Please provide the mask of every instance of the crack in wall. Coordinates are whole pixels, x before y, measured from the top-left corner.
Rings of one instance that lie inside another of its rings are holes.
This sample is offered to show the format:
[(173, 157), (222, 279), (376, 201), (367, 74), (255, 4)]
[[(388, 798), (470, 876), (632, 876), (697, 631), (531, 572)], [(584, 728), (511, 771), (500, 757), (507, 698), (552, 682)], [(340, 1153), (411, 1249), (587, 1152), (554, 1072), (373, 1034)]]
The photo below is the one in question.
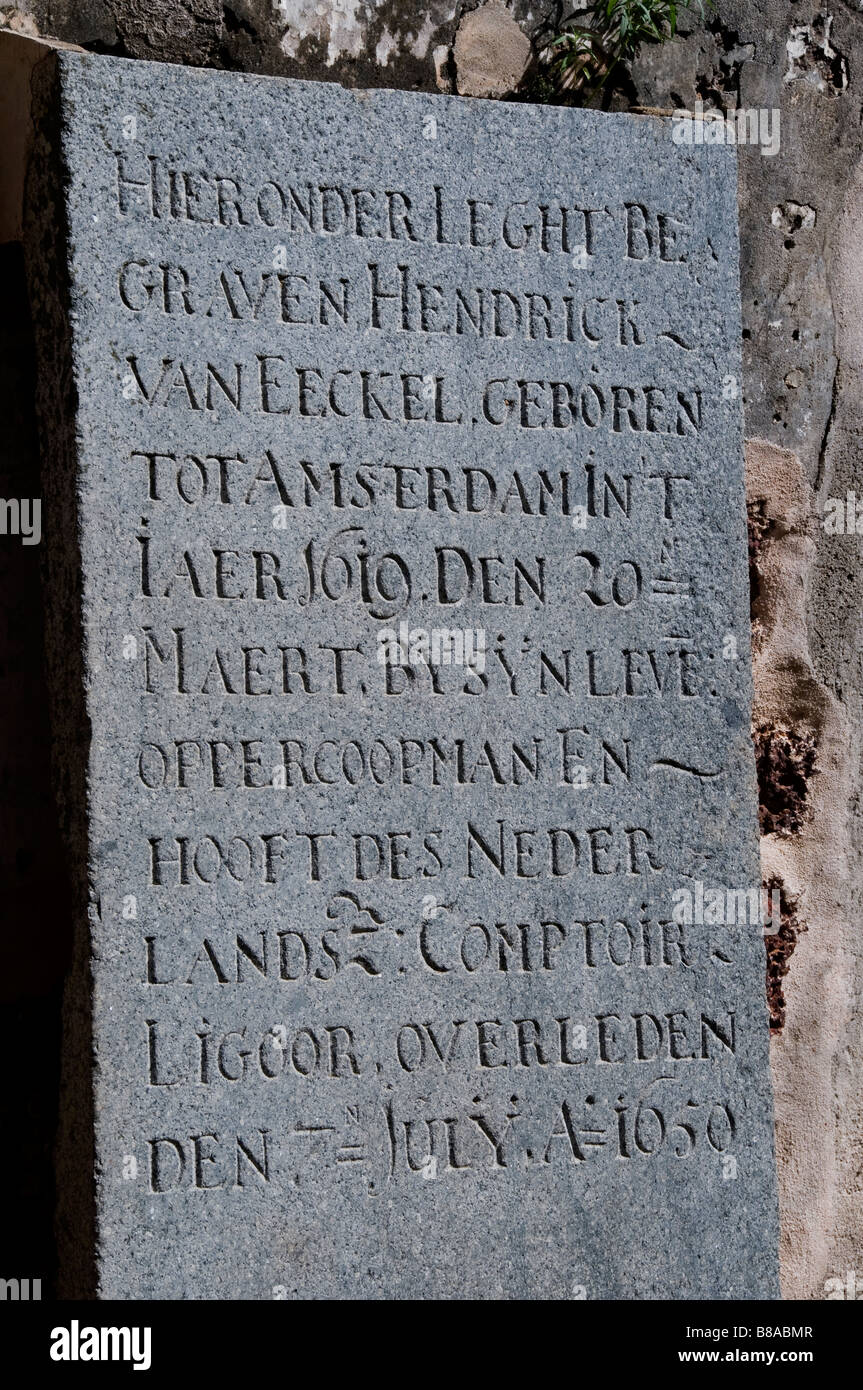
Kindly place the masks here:
[(774, 875), (768, 879), (764, 886), (771, 896), (769, 901), (774, 901), (777, 893), (780, 901), (780, 924), (778, 929), (765, 936), (766, 952), (766, 986), (770, 1029), (772, 1034), (779, 1033), (785, 1026), (787, 1005), (783, 984), (784, 978), (789, 974), (791, 958), (796, 948), (799, 935), (808, 930), (807, 925), (798, 918), (796, 900), (790, 899), (785, 885)]

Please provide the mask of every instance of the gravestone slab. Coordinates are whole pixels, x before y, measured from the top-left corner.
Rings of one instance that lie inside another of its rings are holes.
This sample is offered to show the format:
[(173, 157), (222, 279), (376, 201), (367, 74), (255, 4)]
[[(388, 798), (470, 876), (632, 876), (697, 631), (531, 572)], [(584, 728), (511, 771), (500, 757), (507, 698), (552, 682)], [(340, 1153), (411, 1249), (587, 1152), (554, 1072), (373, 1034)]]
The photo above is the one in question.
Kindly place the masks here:
[(735, 151), (675, 144), (662, 120), (272, 80), (61, 53), (37, 72), (39, 131), (30, 182), (29, 273), (42, 334), (43, 428), (52, 482), (45, 506), (61, 787), (78, 875), (80, 934), (67, 1049), (81, 1104), (66, 1138), (92, 1154), (68, 1228), (80, 1247), (90, 1211), (97, 1292), (117, 1298), (745, 1298), (777, 1296), (777, 1225), (750, 700), (749, 619), (742, 467)]

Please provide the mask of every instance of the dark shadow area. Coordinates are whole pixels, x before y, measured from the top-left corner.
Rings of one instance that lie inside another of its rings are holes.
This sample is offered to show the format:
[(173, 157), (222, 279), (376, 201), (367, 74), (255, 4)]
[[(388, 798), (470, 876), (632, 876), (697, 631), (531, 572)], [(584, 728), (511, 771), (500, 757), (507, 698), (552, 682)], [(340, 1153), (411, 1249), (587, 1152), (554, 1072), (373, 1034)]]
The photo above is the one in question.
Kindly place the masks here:
[[(55, 1278), (53, 1147), (57, 1121), (61, 1042), (60, 1016), (63, 979), (71, 957), (72, 905), (51, 781), (48, 700), (44, 667), (40, 545), (24, 545), (19, 534), (0, 534), (0, 891), (3, 909), (0, 936), (0, 1020), (8, 1059), (0, 1089), (0, 1181), (7, 1196), (0, 1231), (0, 1277), (42, 1279), (42, 1298), (51, 1296)], [(12, 243), (0, 248), (0, 499), (42, 498), (34, 407), (35, 366), (22, 248)]]

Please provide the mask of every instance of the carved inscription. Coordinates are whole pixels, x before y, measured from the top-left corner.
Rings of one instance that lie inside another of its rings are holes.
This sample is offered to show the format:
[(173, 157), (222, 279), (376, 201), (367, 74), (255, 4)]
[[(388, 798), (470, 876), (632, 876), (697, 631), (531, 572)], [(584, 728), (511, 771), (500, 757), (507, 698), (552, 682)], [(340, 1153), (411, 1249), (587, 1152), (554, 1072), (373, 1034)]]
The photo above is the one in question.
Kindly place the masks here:
[[(234, 79), (205, 74), (178, 118), (177, 94), (160, 74), (158, 103), (142, 77), (108, 97), (87, 95), (93, 164), (76, 172), (79, 216), (91, 215), (84, 276), (100, 307), (85, 398), (113, 550), (98, 604), (97, 795), (108, 847), (100, 899), (102, 998), (119, 1001), (102, 1043), (117, 1065), (119, 1125), (100, 1139), (104, 1165), (155, 1228), (193, 1210), (228, 1243), (247, 1218), (318, 1242), (309, 1287), (323, 1292), (336, 1211), (357, 1211), (353, 1250), (371, 1279), (390, 1211), (406, 1210), (455, 1252), (468, 1224), (526, 1200), (553, 1230), (589, 1201), (609, 1220), (629, 1199), (661, 1243), (665, 1199), (690, 1215), (765, 1171), (762, 1071), (760, 926), (682, 920), (673, 894), (697, 881), (748, 890), (757, 872), (748, 752), (749, 686), (733, 296), (736, 248), (729, 170), (709, 194), (660, 123), (577, 114), (579, 138), (542, 157), (544, 117), (515, 106), (488, 114), (498, 134), (512, 121), (511, 160), (486, 140), (480, 106), (274, 83), (259, 90), (273, 138), (215, 98)], [(614, 1285), (574, 1235), (547, 1280), (548, 1296), (571, 1277), (600, 1297)], [(439, 1295), (476, 1288), (440, 1255), (430, 1277)], [(292, 1236), (261, 1285), (291, 1286)], [(711, 1272), (690, 1286), (726, 1296)], [(527, 1284), (536, 1297), (545, 1277), (535, 1260)]]

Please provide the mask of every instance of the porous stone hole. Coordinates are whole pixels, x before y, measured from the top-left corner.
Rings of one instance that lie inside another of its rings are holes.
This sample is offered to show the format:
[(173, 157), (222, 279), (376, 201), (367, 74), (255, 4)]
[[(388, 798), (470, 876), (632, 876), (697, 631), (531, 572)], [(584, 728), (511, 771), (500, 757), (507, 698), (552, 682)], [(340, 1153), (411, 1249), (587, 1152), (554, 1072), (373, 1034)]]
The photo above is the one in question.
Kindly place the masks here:
[(710, 71), (696, 77), (696, 93), (706, 104), (725, 110), (739, 106), (740, 74), (743, 64), (755, 56), (755, 44), (741, 42), (738, 32), (725, 26), (719, 18), (715, 18), (706, 25), (708, 32), (712, 34), (716, 45), (716, 61)]
[(792, 25), (786, 44), (788, 64), (784, 77), (784, 82), (803, 81), (820, 93), (830, 96), (838, 95), (847, 88), (849, 79), (848, 63), (846, 57), (833, 47), (831, 40), (833, 17), (822, 12), (816, 14), (810, 24)]
[(242, 33), (252, 39), (258, 39), (258, 32), (253, 23), (231, 6), (223, 3), (223, 18), (226, 31), (230, 34)]
[(797, 911), (797, 900), (789, 893), (781, 880), (774, 876), (765, 882), (764, 887), (770, 896), (770, 902), (775, 901), (774, 895), (778, 894), (780, 910), (780, 928), (765, 936), (766, 948), (766, 989), (770, 1032), (775, 1035), (782, 1031), (786, 1020), (786, 1001), (782, 982), (790, 971), (790, 960), (796, 947), (799, 935), (807, 930), (807, 926), (799, 917)]
[(817, 210), (809, 204), (801, 204), (792, 200), (788, 200), (773, 207), (771, 215), (771, 224), (782, 231), (786, 236), (795, 235), (799, 232), (812, 230), (815, 226), (817, 219)]
[(798, 833), (811, 813), (809, 803), (809, 782), (815, 769), (817, 754), (815, 735), (808, 731), (794, 731), (778, 724), (767, 724), (756, 729), (753, 736), (759, 792), (759, 818), (762, 835), (775, 834), (786, 837)]

